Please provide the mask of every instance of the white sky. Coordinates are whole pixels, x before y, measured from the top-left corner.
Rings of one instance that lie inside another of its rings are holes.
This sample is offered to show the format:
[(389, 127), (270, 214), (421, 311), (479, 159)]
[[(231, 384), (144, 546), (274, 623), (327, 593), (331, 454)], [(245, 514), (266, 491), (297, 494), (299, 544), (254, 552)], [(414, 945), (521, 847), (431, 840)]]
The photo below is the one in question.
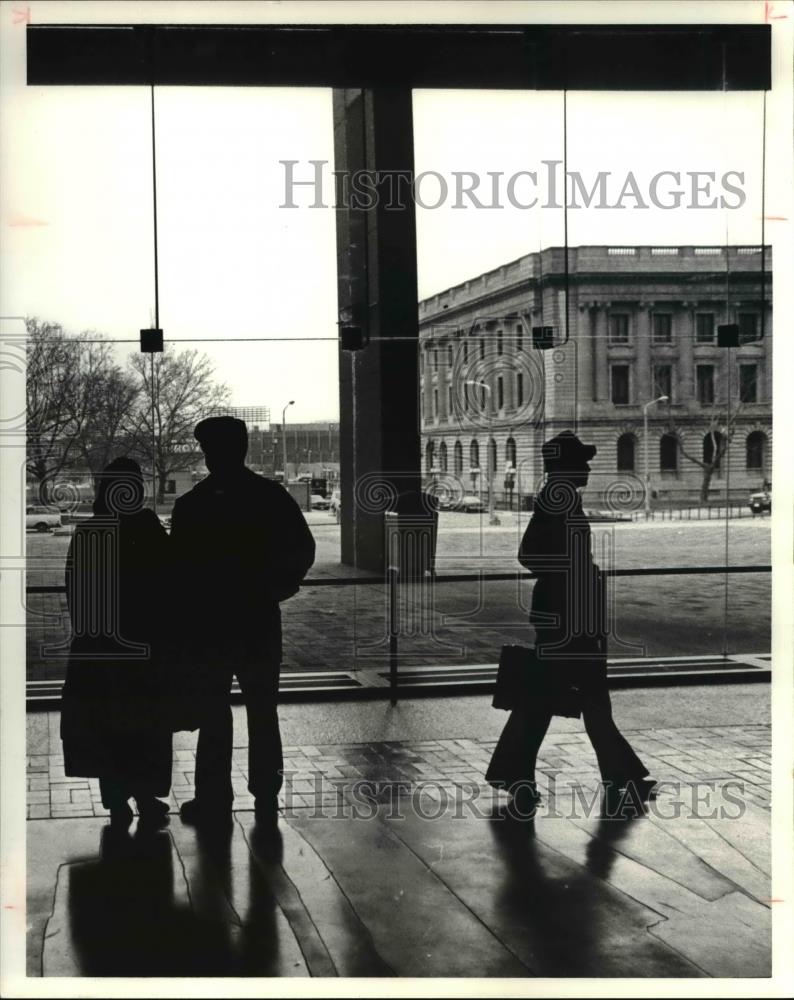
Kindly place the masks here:
[[(295, 209), (279, 208), (284, 199), (283, 159), (301, 160), (303, 176), (310, 176), (309, 160), (329, 160), (326, 195), (330, 203), (333, 154), (330, 90), (163, 88), (156, 92), (161, 325), (167, 339), (288, 337), (296, 343), (203, 343), (237, 404), (268, 404), (274, 413), (293, 397), (292, 419), (302, 421), (338, 418), (336, 343), (307, 343), (300, 338), (336, 336), (335, 218), (333, 209), (311, 209), (308, 190), (298, 189)], [(145, 88), (19, 88), (4, 110), (5, 172), (2, 200), (4, 226), (3, 315), (34, 315), (60, 323), (71, 332), (93, 329), (115, 339), (133, 338), (153, 321), (152, 207), (149, 91)], [(739, 210), (637, 209), (629, 198), (624, 210), (571, 209), (568, 214), (569, 243), (759, 243), (760, 237), (761, 94), (597, 94), (571, 93), (568, 99), (568, 168), (582, 173), (589, 188), (600, 170), (612, 172), (608, 190), (614, 201), (629, 170), (647, 197), (649, 179), (660, 170), (744, 171), (747, 203)], [(523, 170), (543, 170), (542, 160), (563, 158), (561, 93), (419, 91), (414, 94), (416, 171), (441, 172), (451, 185), (448, 203), (435, 210), (417, 208), (420, 298), (545, 245), (563, 243), (563, 210), (526, 211), (510, 206), (502, 193), (503, 209), (455, 208), (453, 171), (502, 171), (506, 177)], [(434, 199), (438, 186), (430, 179), (421, 188), (424, 198)], [(767, 214), (776, 214), (774, 184), (768, 185)], [(516, 190), (522, 199), (532, 196), (525, 180)], [(774, 223), (768, 224), (767, 241), (774, 239)], [(770, 96), (770, 130), (776, 110)]]

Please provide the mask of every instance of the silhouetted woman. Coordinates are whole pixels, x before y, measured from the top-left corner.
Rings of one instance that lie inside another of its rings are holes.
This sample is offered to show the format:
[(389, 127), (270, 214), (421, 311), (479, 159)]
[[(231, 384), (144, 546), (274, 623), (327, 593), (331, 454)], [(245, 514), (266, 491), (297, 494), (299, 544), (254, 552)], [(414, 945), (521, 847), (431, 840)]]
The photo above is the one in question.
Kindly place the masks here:
[[(582, 507), (579, 490), (587, 484), (596, 447), (583, 444), (572, 431), (565, 431), (543, 444), (542, 451), (547, 478), (535, 501), (534, 511), (521, 543), (517, 560), (536, 575), (529, 621), (535, 626), (537, 656), (566, 682), (580, 688), (583, 722), (596, 754), (601, 776), (608, 793), (632, 786), (642, 799), (649, 795), (655, 782), (647, 779), (648, 771), (614, 723), (607, 681), (607, 641), (605, 579), (592, 559), (590, 526)], [(495, 750), (486, 777), (492, 785), (514, 789), (523, 802), (532, 807), (539, 800), (535, 779), (536, 756), (553, 715), (546, 701), (529, 699), (524, 707), (513, 709)]]
[(102, 802), (114, 822), (132, 822), (131, 797), (136, 801), (142, 821), (163, 822), (169, 807), (156, 796), (168, 796), (171, 780), (171, 734), (165, 710), (162, 657), (164, 630), (163, 591), (168, 569), (169, 538), (154, 511), (143, 508), (144, 490), (140, 466), (130, 459), (120, 458), (109, 464), (100, 476), (92, 518), (76, 527), (67, 558), (66, 573), (67, 600), (73, 633), (62, 705), (61, 728), (66, 776), (99, 777)]

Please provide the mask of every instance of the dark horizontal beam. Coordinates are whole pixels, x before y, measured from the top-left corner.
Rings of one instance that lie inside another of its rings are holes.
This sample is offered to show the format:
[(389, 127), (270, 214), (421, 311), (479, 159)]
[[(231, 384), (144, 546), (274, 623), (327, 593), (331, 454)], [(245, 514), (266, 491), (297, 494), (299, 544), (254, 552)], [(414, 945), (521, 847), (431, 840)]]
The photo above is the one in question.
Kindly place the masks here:
[(27, 25), (27, 83), (31, 85), (134, 85), (378, 87), (569, 90), (763, 90), (771, 87), (771, 31), (769, 25), (416, 25), (384, 26), (334, 25), (303, 26), (287, 25), (44, 25)]

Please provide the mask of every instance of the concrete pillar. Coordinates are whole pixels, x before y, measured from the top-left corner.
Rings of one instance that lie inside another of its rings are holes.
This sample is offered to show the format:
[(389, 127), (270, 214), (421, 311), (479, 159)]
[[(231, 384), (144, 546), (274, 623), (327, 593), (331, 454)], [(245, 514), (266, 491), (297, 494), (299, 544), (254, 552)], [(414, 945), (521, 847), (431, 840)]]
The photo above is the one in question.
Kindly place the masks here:
[(362, 326), (372, 340), (360, 351), (339, 353), (342, 523), (342, 562), (381, 573), (386, 567), (384, 512), (394, 508), (397, 495), (417, 497), (421, 483), (418, 390), (418, 334), (415, 212), (409, 185), (396, 176), (409, 177), (414, 163), (411, 89), (363, 90), (337, 90), (333, 91), (335, 168), (349, 176), (354, 171), (380, 172), (381, 178), (376, 184), (377, 204), (337, 208), (337, 238), (339, 317), (342, 323)]

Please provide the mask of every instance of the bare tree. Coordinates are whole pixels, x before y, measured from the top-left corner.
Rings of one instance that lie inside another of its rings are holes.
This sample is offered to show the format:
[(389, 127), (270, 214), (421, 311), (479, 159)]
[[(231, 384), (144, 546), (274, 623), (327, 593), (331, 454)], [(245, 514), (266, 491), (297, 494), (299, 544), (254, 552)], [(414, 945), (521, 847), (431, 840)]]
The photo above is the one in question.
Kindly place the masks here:
[(108, 364), (105, 370), (99, 371), (92, 385), (92, 391), (87, 401), (87, 411), (84, 426), (77, 440), (78, 451), (83, 462), (87, 466), (96, 482), (96, 476), (115, 457), (130, 450), (131, 446), (128, 430), (140, 391), (133, 374), (114, 364)]
[(700, 503), (707, 503), (712, 479), (719, 469), (736, 431), (737, 421), (742, 411), (742, 400), (729, 412), (724, 408), (714, 405), (706, 417), (703, 454), (699, 457), (685, 448), (672, 416), (670, 416), (668, 430), (676, 438), (678, 449), (685, 458), (700, 467), (702, 471), (702, 477), (700, 489)]
[(27, 337), (27, 365), (26, 369), (27, 473), (37, 482), (41, 501), (48, 502), (55, 481), (64, 469), (74, 465), (79, 457), (85, 459), (87, 430), (92, 423), (99, 428), (108, 415), (102, 413), (108, 384), (120, 370), (112, 363), (112, 346), (93, 333), (68, 336), (59, 325), (29, 317), (26, 321)]
[(157, 481), (157, 502), (163, 502), (167, 479), (175, 472), (190, 468), (195, 462), (196, 445), (193, 433), (196, 424), (216, 407), (222, 406), (228, 401), (229, 388), (214, 381), (214, 367), (206, 355), (194, 349), (177, 353), (165, 352), (152, 355), (136, 354), (130, 355), (130, 366), (135, 376), (139, 394), (133, 422), (127, 427), (133, 450), (149, 465), (152, 460), (152, 420), (154, 420), (154, 462)]

